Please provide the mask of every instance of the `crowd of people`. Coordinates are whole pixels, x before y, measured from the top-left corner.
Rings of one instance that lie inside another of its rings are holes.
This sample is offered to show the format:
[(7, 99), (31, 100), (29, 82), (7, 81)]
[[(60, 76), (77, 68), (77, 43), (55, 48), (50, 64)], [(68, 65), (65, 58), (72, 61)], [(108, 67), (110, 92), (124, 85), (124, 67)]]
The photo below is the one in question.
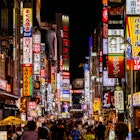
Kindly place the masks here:
[[(26, 127), (25, 125), (24, 129), (19, 126), (17, 127), (15, 127), (15, 131), (12, 135), (9, 140), (53, 140), (126, 140), (128, 133), (128, 125), (123, 122), (119, 122), (113, 125), (112, 124), (111, 122), (108, 122), (108, 124), (104, 124), (104, 123), (100, 121), (98, 122), (94, 122), (94, 124), (90, 124), (87, 122), (83, 123), (81, 120), (65, 119), (60, 119), (56, 120), (43, 122), (41, 126), (37, 126), (36, 122), (32, 120), (33, 121), (28, 121)], [(112, 137), (110, 137), (110, 129), (111, 131), (115, 133), (111, 133), (111, 135), (115, 135)]]

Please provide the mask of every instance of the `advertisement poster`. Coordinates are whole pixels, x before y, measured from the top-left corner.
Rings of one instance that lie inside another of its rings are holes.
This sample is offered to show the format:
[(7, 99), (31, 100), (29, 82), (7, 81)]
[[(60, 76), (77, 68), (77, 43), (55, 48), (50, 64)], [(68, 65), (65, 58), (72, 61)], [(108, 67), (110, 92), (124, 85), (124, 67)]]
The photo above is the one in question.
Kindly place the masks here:
[(108, 77), (111, 78), (124, 78), (125, 72), (125, 70), (124, 63), (125, 65), (124, 61), (125, 63), (124, 58), (124, 54), (119, 54), (115, 53), (117, 54), (108, 54)]
[(129, 49), (127, 49), (127, 57), (130, 58), (130, 51), (132, 48), (132, 59), (137, 60), (139, 60), (140, 46), (140, 34), (139, 30), (140, 18), (139, 16), (128, 16), (126, 19), (126, 34), (128, 42), (130, 42)]
[(0, 140), (7, 140), (7, 131), (0, 131)]

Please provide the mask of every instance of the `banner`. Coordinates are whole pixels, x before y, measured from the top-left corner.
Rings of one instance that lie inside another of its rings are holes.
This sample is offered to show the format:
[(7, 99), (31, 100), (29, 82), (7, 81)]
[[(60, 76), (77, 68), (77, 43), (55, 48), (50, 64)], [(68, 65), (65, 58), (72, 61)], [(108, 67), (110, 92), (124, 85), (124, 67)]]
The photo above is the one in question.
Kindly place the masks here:
[(125, 76), (125, 65), (124, 67), (125, 61), (124, 62), (125, 58), (124, 60), (124, 54), (119, 54), (115, 53), (117, 54), (108, 54), (108, 77), (111, 78), (124, 78)]
[(32, 67), (23, 67), (23, 96), (31, 96), (32, 94)]
[(120, 91), (114, 91), (115, 101), (115, 107), (119, 114), (120, 113), (124, 113), (124, 94), (122, 90)]
[(130, 43), (131, 44), (131, 48), (130, 48), (130, 46), (129, 47), (130, 49), (129, 50), (127, 50), (127, 54), (129, 58), (130, 55), (130, 50), (131, 49), (132, 49), (132, 58), (135, 60), (139, 60), (140, 46), (140, 34), (139, 30), (140, 20), (140, 16), (128, 16), (126, 19), (126, 35), (127, 39)]

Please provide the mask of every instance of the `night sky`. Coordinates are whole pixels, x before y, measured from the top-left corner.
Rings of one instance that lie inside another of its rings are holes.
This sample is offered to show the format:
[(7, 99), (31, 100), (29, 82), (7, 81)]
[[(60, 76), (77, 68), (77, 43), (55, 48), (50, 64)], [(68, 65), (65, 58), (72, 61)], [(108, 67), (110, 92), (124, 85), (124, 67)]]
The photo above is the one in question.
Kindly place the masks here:
[(40, 0), (42, 1), (41, 5), (41, 15), (42, 21), (44, 21), (53, 22), (55, 19), (55, 13), (58, 12), (63, 13), (67, 15), (69, 15), (70, 21), (70, 65), (71, 77), (74, 78), (79, 77), (78, 67), (79, 63), (85, 62), (85, 56), (89, 55), (88, 54), (88, 39), (92, 32), (93, 34), (94, 30), (94, 29), (101, 21), (102, 0), (97, 0), (91, 1), (88, 0), (84, 1), (56, 0)]

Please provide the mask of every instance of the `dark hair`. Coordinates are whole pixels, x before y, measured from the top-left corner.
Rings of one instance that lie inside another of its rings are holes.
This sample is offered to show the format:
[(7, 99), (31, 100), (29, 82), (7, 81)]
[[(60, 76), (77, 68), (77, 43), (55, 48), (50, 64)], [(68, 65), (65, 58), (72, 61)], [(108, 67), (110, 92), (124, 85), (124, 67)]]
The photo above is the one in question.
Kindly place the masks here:
[(126, 124), (123, 122), (119, 122), (115, 124), (115, 133), (117, 137), (117, 139), (121, 140), (125, 140), (125, 139), (128, 135), (129, 130), (127, 124)]
[(91, 129), (92, 128), (88, 126), (87, 131), (87, 133), (92, 132)]
[(46, 124), (48, 123), (44, 122), (43, 121), (42, 126), (46, 126)]
[(36, 128), (36, 122), (32, 120), (30, 121), (28, 121), (27, 125), (29, 130), (33, 130), (33, 132)]
[(38, 134), (39, 138), (44, 139), (46, 139), (48, 137), (48, 133), (47, 129), (43, 128), (44, 127), (39, 127), (38, 130)]
[(102, 125), (102, 121), (101, 122), (100, 120), (99, 125)]

